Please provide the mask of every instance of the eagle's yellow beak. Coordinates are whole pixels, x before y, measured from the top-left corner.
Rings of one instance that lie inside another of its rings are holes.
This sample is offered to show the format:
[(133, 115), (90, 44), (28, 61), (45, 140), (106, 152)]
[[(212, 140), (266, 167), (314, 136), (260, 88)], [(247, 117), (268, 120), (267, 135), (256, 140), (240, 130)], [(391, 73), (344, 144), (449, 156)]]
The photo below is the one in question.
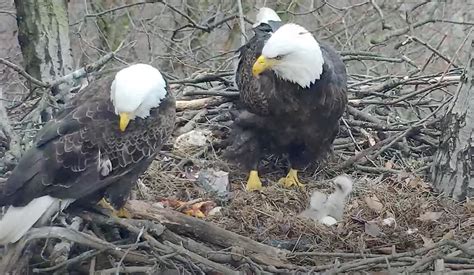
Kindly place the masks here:
[(275, 65), (276, 61), (277, 60), (271, 59), (267, 59), (262, 55), (258, 57), (253, 66), (252, 71), (253, 75), (256, 76), (260, 75), (261, 73)]
[(120, 123), (119, 125), (120, 129), (122, 132), (125, 131), (125, 130), (128, 125), (130, 121), (129, 114), (127, 113), (120, 113), (119, 115), (120, 119)]

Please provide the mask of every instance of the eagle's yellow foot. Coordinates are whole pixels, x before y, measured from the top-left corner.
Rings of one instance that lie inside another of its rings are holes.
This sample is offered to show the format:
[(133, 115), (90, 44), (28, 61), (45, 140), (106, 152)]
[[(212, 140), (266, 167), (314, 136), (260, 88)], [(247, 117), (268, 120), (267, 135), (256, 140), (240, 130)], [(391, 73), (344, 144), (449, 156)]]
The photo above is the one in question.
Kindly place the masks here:
[(117, 211), (118, 210), (113, 210), (113, 215), (114, 215), (120, 218), (124, 218), (131, 219), (133, 217), (131, 213), (126, 209), (122, 207), (123, 208), (121, 208)]
[(249, 174), (249, 176), (246, 187), (246, 191), (249, 191), (262, 190), (262, 183), (258, 175), (258, 171), (254, 170), (251, 170)]
[(287, 188), (290, 188), (295, 185), (302, 188), (305, 186), (299, 180), (297, 175), (298, 171), (294, 169), (290, 169), (286, 177), (281, 178), (278, 182), (280, 184)]
[(123, 207), (118, 210), (116, 210), (109, 204), (105, 198), (103, 198), (99, 201), (98, 205), (102, 207), (103, 208), (108, 209), (112, 211), (112, 216), (114, 216), (118, 218), (132, 218), (132, 216), (130, 212), (124, 208)]

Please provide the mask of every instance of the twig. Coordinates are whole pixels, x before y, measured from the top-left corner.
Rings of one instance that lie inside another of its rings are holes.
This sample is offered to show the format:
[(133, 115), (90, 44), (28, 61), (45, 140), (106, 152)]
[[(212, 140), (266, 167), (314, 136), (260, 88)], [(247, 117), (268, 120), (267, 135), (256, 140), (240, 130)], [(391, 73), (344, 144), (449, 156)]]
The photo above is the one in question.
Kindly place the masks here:
[[(8, 151), (6, 153), (10, 154), (13, 159), (8, 161), (6, 155), (3, 160), (10, 162), (16, 162), (20, 158), (21, 154), (20, 138), (15, 132), (12, 128), (10, 124), (10, 120), (8, 117), (7, 111), (2, 101), (0, 99), (0, 132), (2, 132), (6, 139)], [(3, 90), (0, 86), (0, 98), (3, 98)], [(8, 166), (9, 163), (3, 163), (4, 166)]]
[(177, 129), (174, 134), (177, 136), (184, 134), (193, 130), (196, 126), (199, 120), (203, 119), (206, 115), (207, 114), (207, 110), (205, 108), (194, 115), (194, 117), (188, 121), (185, 125)]
[[(440, 52), (436, 49), (434, 48), (425, 41), (415, 36), (411, 36), (408, 38), (419, 43), (427, 48), (435, 54), (437, 55), (444, 60), (449, 64), (454, 64), (452, 65), (456, 68), (459, 67), (455, 65), (449, 58), (445, 56)], [(442, 42), (444, 40), (443, 38)]]
[(170, 79), (169, 84), (194, 84), (207, 82), (218, 81), (224, 81), (228, 82), (223, 78), (225, 77), (234, 75), (233, 74), (233, 72), (223, 72), (225, 73), (212, 74), (202, 75), (198, 77), (194, 78), (187, 78), (176, 80), (171, 80)]
[(354, 165), (354, 169), (355, 168), (360, 171), (371, 173), (375, 173), (380, 174), (385, 173), (389, 173), (396, 174), (404, 172), (400, 170), (391, 169), (383, 167), (374, 167), (358, 165)]
[(89, 250), (77, 256), (72, 258), (53, 266), (45, 268), (37, 268), (33, 269), (34, 274), (35, 273), (42, 273), (49, 272), (61, 269), (65, 267), (80, 263), (101, 253), (105, 251), (106, 250)]
[(195, 91), (188, 91), (183, 94), (185, 96), (194, 96), (198, 95), (213, 96), (233, 97), (239, 97), (241, 93), (237, 92), (225, 91), (220, 90), (216, 91), (206, 90), (202, 91), (198, 90), (193, 90)]
[(230, 101), (230, 99), (229, 98), (221, 97), (206, 97), (208, 98), (204, 98), (189, 100), (180, 100), (176, 101), (176, 107), (177, 111), (188, 110), (195, 110), (218, 105)]
[(24, 77), (29, 81), (34, 84), (40, 87), (46, 88), (50, 87), (50, 84), (42, 81), (35, 78), (29, 74), (22, 68), (19, 66), (3, 58), (0, 58), (0, 63), (1, 63), (7, 66), (15, 71)]
[(128, 254), (131, 250), (136, 248), (137, 247), (140, 240), (144, 232), (144, 227), (142, 227), (139, 232), (136, 238), (134, 245), (130, 246), (125, 252), (117, 264), (117, 268), (116, 275), (119, 275), (120, 271), (120, 267), (121, 267), (123, 262)]
[(381, 44), (394, 37), (397, 37), (404, 34), (409, 32), (412, 29), (414, 29), (429, 23), (433, 23), (437, 21), (433, 19), (428, 19), (420, 21), (419, 21), (409, 26), (402, 28), (393, 30), (384, 34), (380, 37), (376, 38), (372, 38), (369, 43), (376, 44)]
[(189, 257), (198, 263), (200, 263), (206, 265), (210, 267), (214, 270), (220, 272), (224, 274), (236, 274), (234, 275), (240, 274), (240, 272), (232, 270), (233, 269), (228, 268), (221, 264), (216, 263), (205, 258), (193, 252), (192, 252), (181, 246), (176, 245), (168, 241), (164, 241), (164, 245), (165, 244), (173, 248), (177, 252), (180, 254), (185, 255)]
[(248, 40), (246, 36), (245, 29), (244, 15), (243, 13), (242, 2), (241, 0), (237, 0), (237, 3), (239, 15), (239, 23), (241, 34), (241, 46), (243, 46), (246, 42)]
[(144, 1), (133, 3), (127, 4), (109, 9), (98, 13), (90, 14), (85, 14), (83, 18), (80, 20), (74, 23), (70, 24), (70, 26), (74, 26), (83, 22), (87, 19), (85, 18), (99, 17), (107, 14), (110, 13), (135, 6), (150, 3), (154, 3), (163, 2), (159, 0), (146, 0), (148, 1)]
[(351, 106), (347, 106), (347, 111), (354, 116), (365, 120), (379, 125), (382, 125), (383, 123), (382, 121), (366, 112), (362, 112)]
[[(60, 242), (56, 244), (55, 244), (52, 252), (50, 258), (54, 265), (55, 264), (60, 264), (61, 262), (65, 262), (69, 258), (71, 249), (71, 248), (73, 244), (74, 243), (64, 240)], [(79, 229), (82, 224), (82, 219), (78, 217), (74, 217), (71, 224), (69, 225), (66, 224), (68, 228), (72, 229), (73, 230), (79, 230)]]
[(421, 260), (417, 262), (405, 270), (409, 273), (416, 273), (425, 270), (426, 266), (426, 265), (430, 265), (436, 260), (442, 257), (442, 254), (440, 253), (435, 253), (435, 255), (430, 256), (422, 258)]
[(382, 26), (382, 30), (388, 29), (389, 30), (394, 29), (391, 26), (386, 24), (385, 19), (383, 13), (381, 9), (374, 0), (370, 0), (370, 2), (375, 9), (379, 15), (381, 20)]
[(121, 266), (117, 268), (112, 268), (100, 270), (96, 271), (95, 274), (99, 275), (115, 274), (119, 273), (134, 274), (149, 274), (152, 272), (156, 271), (156, 267), (154, 266)]
[[(388, 260), (393, 260), (398, 259), (404, 257), (411, 257), (427, 253), (428, 251), (439, 248), (446, 245), (448, 243), (443, 240), (431, 246), (427, 247), (420, 248), (416, 250), (412, 251), (377, 257), (366, 259), (350, 261), (340, 265), (339, 267), (334, 267), (334, 272), (344, 272), (350, 270), (355, 267), (363, 265), (380, 263), (384, 263)], [(317, 272), (322, 269), (316, 268)]]
[(38, 86), (45, 88), (49, 88), (57, 86), (63, 83), (68, 82), (74, 79), (79, 79), (83, 77), (88, 73), (95, 71), (101, 67), (115, 56), (116, 53), (122, 49), (122, 44), (113, 52), (107, 54), (96, 61), (83, 67), (76, 70), (58, 79), (56, 79), (50, 82), (44, 82), (37, 79), (33, 77), (29, 74), (21, 67), (2, 58), (0, 58), (0, 63), (4, 64), (17, 72), (24, 77), (29, 81)]
[(105, 55), (96, 61), (76, 70), (58, 79), (53, 80), (49, 85), (50, 87), (54, 87), (66, 82), (70, 82), (70, 81), (79, 79), (85, 76), (89, 73), (93, 72), (99, 69), (100, 68), (113, 58), (115, 57), (116, 53), (122, 49), (123, 44), (119, 44), (121, 45), (114, 51)]
[(367, 56), (354, 55), (350, 56), (345, 56), (341, 59), (344, 61), (360, 60), (359, 61), (363, 60), (382, 61), (394, 63), (402, 63), (404, 60), (401, 58), (393, 58), (377, 56)]
[[(20, 241), (20, 247), (23, 246), (23, 247), (30, 241), (35, 239), (56, 238), (69, 240), (69, 241), (82, 244), (98, 250), (107, 250), (111, 254), (115, 256), (120, 257), (124, 256), (125, 252), (120, 248), (115, 245), (93, 236), (75, 230), (58, 227), (43, 227), (39, 228), (32, 228)], [(152, 263), (148, 258), (141, 254), (133, 252), (126, 255), (126, 260), (134, 261), (144, 263)]]
[[(31, 228), (21, 240), (12, 247), (10, 252), (7, 256), (3, 257), (0, 263), (0, 274), (6, 274), (10, 271), (21, 256), (25, 246), (33, 240), (40, 239), (56, 238), (70, 241), (71, 242), (77, 243), (99, 250), (107, 251), (112, 255), (120, 259), (125, 253), (120, 247), (98, 238), (75, 230), (58, 227), (43, 227), (39, 228)], [(146, 256), (135, 252), (127, 254), (126, 259), (128, 261), (146, 264), (152, 264), (153, 262)]]
[(387, 255), (379, 254), (372, 254), (354, 253), (334, 252), (323, 252), (311, 251), (309, 252), (294, 252), (289, 255), (289, 257), (298, 257), (309, 256), (326, 257), (335, 258), (333, 257), (348, 258), (367, 258), (382, 257)]
[(391, 143), (395, 140), (399, 140), (405, 136), (400, 135), (395, 135), (391, 137), (376, 143), (376, 144), (360, 152), (342, 163), (338, 165), (337, 169), (344, 169), (352, 165), (358, 161), (359, 160), (367, 156), (371, 153), (381, 148), (386, 145)]

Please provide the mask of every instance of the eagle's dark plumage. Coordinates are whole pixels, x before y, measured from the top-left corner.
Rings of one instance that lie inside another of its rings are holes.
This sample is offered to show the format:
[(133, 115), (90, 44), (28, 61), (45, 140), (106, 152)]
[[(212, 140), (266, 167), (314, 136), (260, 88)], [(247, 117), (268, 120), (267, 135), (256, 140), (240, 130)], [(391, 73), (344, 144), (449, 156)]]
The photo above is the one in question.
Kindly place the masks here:
[[(37, 135), (33, 147), (27, 151), (11, 174), (0, 194), (0, 206), (12, 206), (21, 209), (36, 199), (47, 196), (68, 202), (94, 204), (104, 197), (117, 210), (125, 204), (132, 187), (140, 176), (149, 166), (173, 130), (175, 119), (175, 100), (167, 87), (163, 90), (165, 94), (157, 107), (150, 108), (149, 116), (144, 118), (136, 117), (131, 120), (124, 131), (119, 130), (119, 117), (116, 113), (116, 107), (111, 100), (111, 85), (115, 76), (111, 76), (93, 82), (73, 98), (71, 102), (52, 120), (45, 125)], [(8, 238), (2, 240), (2, 228), (0, 228), (0, 243), (9, 242)], [(7, 222), (0, 219), (0, 227)], [(158, 71), (150, 66), (144, 70), (152, 69)]]
[[(305, 37), (305, 41), (297, 42), (293, 53), (291, 41), (285, 41), (285, 35), (298, 38), (302, 35), (311, 35), (306, 31), (294, 34), (289, 31), (303, 29), (293, 23), (285, 25), (277, 21), (269, 21), (254, 27), (255, 35), (240, 50), (239, 61), (235, 77), (236, 84), (240, 91), (240, 100), (244, 110), (235, 120), (230, 136), (232, 143), (228, 148), (225, 156), (242, 164), (246, 169), (251, 170), (247, 190), (259, 189), (261, 184), (256, 171), (259, 160), (265, 153), (287, 154), (291, 165), (289, 175), (281, 180), (287, 186), (300, 184), (296, 175), (296, 171), (305, 167), (309, 162), (323, 157), (329, 151), (339, 129), (339, 122), (347, 103), (347, 78), (345, 66), (340, 56), (329, 45), (314, 41), (319, 53), (308, 52), (306, 48), (299, 48), (299, 44), (315, 38)], [(311, 74), (306, 67), (300, 80), (297, 74), (294, 81), (285, 78), (285, 73), (292, 77), (296, 70), (306, 65), (304, 59), (292, 69), (288, 70), (285, 63), (297, 58), (299, 49), (307, 56), (315, 55), (314, 61), (323, 58), (322, 72), (305, 83), (304, 73)], [(269, 47), (267, 55), (263, 57), (262, 50), (272, 35), (278, 35)], [(267, 64), (282, 64), (282, 69), (266, 68)], [(260, 72), (258, 66), (266, 66)]]

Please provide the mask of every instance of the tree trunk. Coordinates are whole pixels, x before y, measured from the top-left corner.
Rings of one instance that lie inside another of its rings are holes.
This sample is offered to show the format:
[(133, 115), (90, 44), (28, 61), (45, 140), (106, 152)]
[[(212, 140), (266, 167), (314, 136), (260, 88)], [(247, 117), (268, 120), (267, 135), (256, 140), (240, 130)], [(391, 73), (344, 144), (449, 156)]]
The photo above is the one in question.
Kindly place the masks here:
[(474, 93), (474, 45), (473, 34), (471, 34), (467, 44), (470, 49), (470, 56), (466, 73), (463, 76), (458, 90), (443, 123), (444, 125), (439, 148), (435, 155), (434, 162), (432, 169), (432, 178), (435, 189), (440, 192), (455, 199), (462, 200), (467, 197), (472, 197), (474, 194)]
[[(17, 22), (19, 30), (18, 38), (24, 60), (24, 66), (27, 72), (36, 78), (45, 82), (51, 81), (71, 72), (73, 68), (73, 62), (69, 36), (69, 25), (67, 5), (67, 0), (15, 0), (15, 4), (17, 12)], [(45, 121), (49, 119), (53, 110), (46, 110), (42, 115), (42, 120)], [(57, 87), (60, 90), (70, 88), (70, 84), (64, 84)], [(58, 90), (54, 90), (52, 94), (56, 94)]]
[[(107, 52), (116, 50), (122, 41), (126, 38), (130, 31), (130, 19), (128, 15), (134, 11), (130, 9), (127, 9), (113, 13), (107, 14), (97, 17), (96, 21), (99, 32), (99, 36), (101, 43), (101, 48)], [(121, 5), (124, 2), (121, 0), (109, 0), (107, 1), (90, 1), (91, 10), (95, 13), (99, 13), (108, 10)]]

